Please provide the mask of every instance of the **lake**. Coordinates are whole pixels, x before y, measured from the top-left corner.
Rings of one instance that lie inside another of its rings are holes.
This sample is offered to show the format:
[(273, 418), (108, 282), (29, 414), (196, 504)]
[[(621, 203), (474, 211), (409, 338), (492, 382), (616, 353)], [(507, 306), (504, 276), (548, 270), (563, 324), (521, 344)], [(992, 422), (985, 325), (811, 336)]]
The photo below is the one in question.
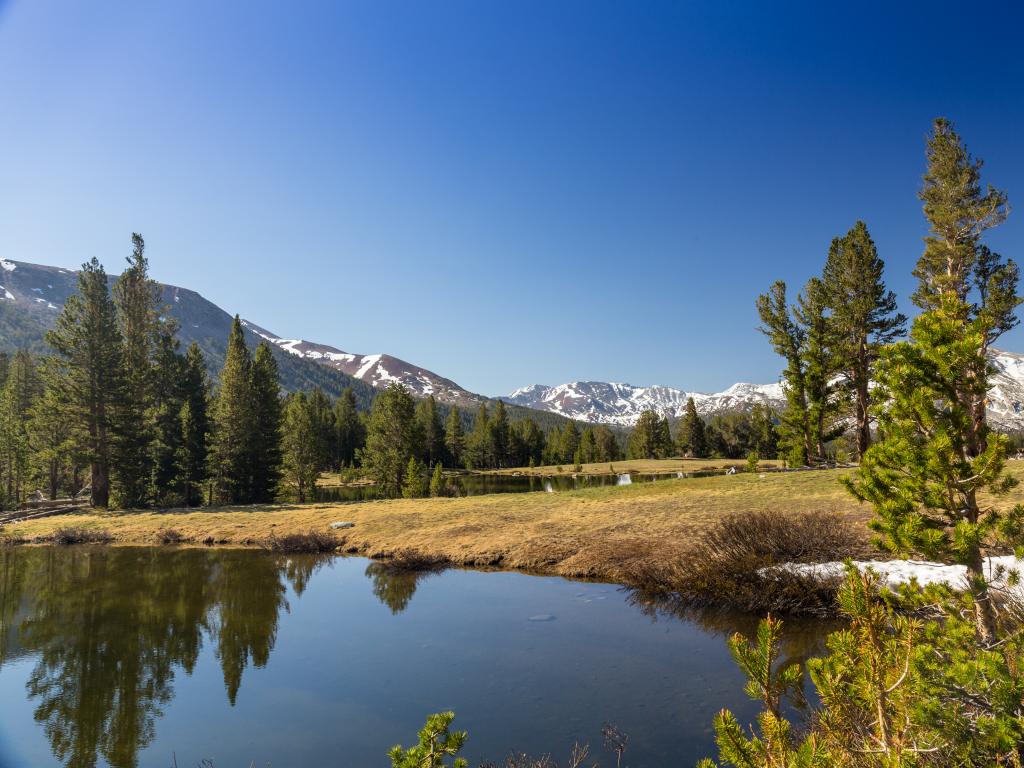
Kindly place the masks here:
[[(730, 659), (724, 639), (734, 631), (752, 632), (757, 621), (750, 617), (710, 616), (686, 619), (611, 585), (513, 573), (454, 570), (430, 574), (397, 573), (364, 558), (271, 555), (260, 551), (176, 548), (0, 548), (0, 766), (144, 766), (189, 768), (208, 758), (219, 768), (275, 767), (387, 766), (386, 751), (396, 743), (411, 745), (428, 712), (455, 710), (455, 727), (470, 731), (465, 755), (473, 767), (485, 759), (499, 761), (512, 750), (536, 754), (550, 751), (562, 763), (575, 740), (590, 743), (592, 758), (614, 766), (614, 755), (602, 749), (600, 729), (608, 721), (630, 736), (624, 766), (686, 766), (713, 752), (712, 716), (725, 705), (748, 723), (758, 710), (742, 693), (743, 680)], [(791, 624), (783, 651), (790, 661), (822, 653), (822, 624)]]

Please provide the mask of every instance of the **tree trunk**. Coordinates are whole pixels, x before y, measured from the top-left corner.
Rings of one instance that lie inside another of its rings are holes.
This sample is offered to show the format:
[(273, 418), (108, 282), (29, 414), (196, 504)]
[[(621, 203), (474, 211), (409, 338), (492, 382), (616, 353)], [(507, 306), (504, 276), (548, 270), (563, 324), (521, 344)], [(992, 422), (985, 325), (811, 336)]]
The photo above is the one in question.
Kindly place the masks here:
[(856, 431), (858, 460), (862, 459), (870, 445), (871, 437), (870, 430), (868, 381), (865, 379), (857, 383), (856, 400)]
[(967, 566), (970, 589), (974, 605), (976, 627), (979, 640), (983, 646), (989, 646), (995, 641), (997, 629), (995, 612), (984, 571), (983, 561), (979, 550), (975, 549), (969, 559)]
[(91, 465), (91, 504), (95, 507), (106, 508), (109, 504), (109, 479), (108, 468), (105, 463), (94, 461)]
[(57, 499), (59, 480), (58, 461), (54, 459), (49, 462), (48, 470), (49, 490), (49, 497), (51, 501)]

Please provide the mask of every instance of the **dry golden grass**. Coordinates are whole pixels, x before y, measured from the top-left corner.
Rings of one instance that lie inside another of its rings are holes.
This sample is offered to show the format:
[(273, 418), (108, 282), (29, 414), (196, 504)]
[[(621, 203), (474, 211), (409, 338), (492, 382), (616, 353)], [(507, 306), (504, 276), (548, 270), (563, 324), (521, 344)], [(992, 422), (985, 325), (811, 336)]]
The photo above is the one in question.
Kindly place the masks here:
[[(354, 528), (335, 531), (344, 550), (381, 558), (402, 551), (443, 558), (455, 564), (511, 568), (624, 582), (640, 562), (676, 557), (694, 542), (709, 522), (726, 514), (759, 511), (806, 512), (837, 511), (861, 525), (871, 517), (870, 507), (856, 503), (838, 482), (848, 469), (693, 478), (556, 493), (503, 494), (471, 497), (319, 504), (290, 504), (149, 512), (101, 512), (45, 518), (7, 526), (3, 535), (28, 539), (50, 535), (59, 528), (76, 527), (108, 530), (117, 544), (156, 544), (163, 538), (162, 531), (172, 529), (185, 540), (241, 546), (261, 544), (271, 538), (327, 529), (332, 521), (353, 521)], [(1024, 485), (998, 502), (1002, 508), (1024, 501)], [(1024, 477), (1024, 462), (1010, 462), (1012, 473)]]
[[(731, 467), (746, 468), (746, 459), (702, 459), (674, 458), (672, 459), (638, 459), (621, 461), (583, 464), (578, 474), (590, 475), (616, 473), (659, 473), (690, 472), (721, 470)], [(546, 476), (574, 473), (573, 465), (569, 463), (564, 465), (547, 465), (535, 467), (523, 467), (495, 470), (482, 470), (480, 474), (492, 474)], [(781, 462), (770, 460), (763, 460), (758, 464), (763, 469), (779, 467)]]

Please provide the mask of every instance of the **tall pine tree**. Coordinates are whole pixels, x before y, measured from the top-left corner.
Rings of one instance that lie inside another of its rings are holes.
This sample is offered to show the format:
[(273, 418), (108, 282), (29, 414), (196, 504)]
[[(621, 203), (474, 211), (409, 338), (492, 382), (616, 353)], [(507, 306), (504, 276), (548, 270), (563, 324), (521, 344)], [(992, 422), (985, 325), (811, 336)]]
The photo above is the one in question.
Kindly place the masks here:
[(155, 432), (152, 422), (155, 378), (155, 353), (160, 327), (158, 285), (149, 277), (144, 240), (138, 233), (132, 233), (132, 254), (127, 258), (128, 266), (115, 283), (113, 292), (123, 349), (121, 357), (123, 390), (116, 413), (116, 470), (114, 478), (119, 503), (126, 508), (147, 506), (150, 499), (153, 459), (151, 445)]
[(452, 467), (458, 467), (463, 465), (465, 446), (465, 437), (461, 421), (461, 416), (457, 407), (452, 406), (446, 423), (444, 436), (446, 453)]
[(56, 354), (47, 362), (46, 379), (74, 431), (81, 456), (89, 464), (92, 505), (99, 507), (109, 506), (111, 461), (113, 453), (114, 420), (124, 396), (123, 383), (122, 346), (115, 305), (110, 295), (106, 274), (99, 262), (95, 258), (83, 265), (78, 277), (78, 292), (68, 297), (53, 329), (47, 333), (47, 341)]
[(281, 443), (282, 408), (278, 367), (269, 344), (263, 340), (257, 347), (252, 366), (251, 391), (253, 414), (253, 442), (251, 446), (252, 485), (250, 498), (257, 503), (267, 503), (274, 500), (281, 477), (282, 456)]
[(179, 415), (181, 437), (178, 455), (178, 470), (182, 486), (184, 501), (187, 506), (198, 505), (202, 499), (201, 489), (208, 476), (208, 452), (211, 426), (209, 413), (210, 389), (204, 357), (198, 345), (194, 341), (187, 349), (184, 372), (184, 378), (181, 388), (182, 403)]
[(831, 245), (822, 277), (835, 331), (836, 355), (848, 386), (852, 390), (857, 451), (858, 457), (863, 456), (871, 442), (870, 401), (870, 385), (878, 355), (883, 346), (891, 343), (903, 333), (907, 318), (898, 312), (895, 294), (887, 289), (883, 278), (884, 262), (879, 258), (876, 247), (864, 222), (858, 220), (845, 236), (835, 238)]
[(813, 454), (811, 423), (808, 410), (805, 365), (803, 352), (806, 332), (794, 318), (788, 305), (786, 283), (777, 280), (766, 293), (757, 298), (757, 309), (762, 323), (759, 330), (767, 336), (773, 348), (784, 360), (786, 365), (783, 371), (783, 389), (786, 399), (786, 407), (781, 416), (780, 427), (780, 439), (784, 446), (788, 462), (793, 466), (805, 466)]
[(867, 450), (850, 488), (857, 498), (871, 502), (877, 515), (873, 523), (881, 544), (904, 556), (920, 551), (929, 557), (948, 558), (966, 567), (979, 640), (986, 645), (996, 639), (996, 618), (983, 558), (983, 551), (993, 543), (1024, 545), (1024, 508), (1018, 506), (1011, 514), (1001, 515), (983, 493), (1003, 494), (1016, 482), (1005, 471), (1007, 438), (990, 430), (983, 416), (990, 370), (985, 351), (1004, 329), (1015, 324), (1017, 265), (997, 258), (979, 242), (983, 232), (1006, 219), (1006, 195), (990, 187), (982, 191), (980, 180), (981, 162), (973, 159), (948, 120), (936, 120), (927, 148), (928, 166), (921, 195), (930, 229), (914, 274), (919, 280), (914, 299), (923, 312), (914, 320), (909, 340), (884, 349), (877, 367), (879, 440)]
[(708, 445), (705, 425), (703, 420), (698, 413), (693, 398), (689, 397), (687, 401), (685, 411), (679, 425), (677, 437), (677, 446), (681, 455), (696, 458), (705, 458), (708, 454)]
[(391, 498), (399, 496), (402, 492), (406, 471), (419, 447), (416, 443), (415, 406), (413, 399), (405, 387), (393, 382), (374, 398), (368, 423), (366, 447), (363, 454), (363, 466), (367, 468), (382, 495)]
[(355, 395), (351, 388), (345, 388), (334, 405), (334, 425), (335, 429), (334, 452), (334, 463), (339, 468), (355, 465), (357, 454), (363, 447), (365, 443), (365, 428), (358, 412)]
[(245, 341), (240, 319), (236, 314), (230, 332), (224, 364), (219, 377), (218, 388), (213, 409), (213, 438), (211, 446), (211, 460), (218, 501), (230, 503), (246, 503), (251, 501), (251, 446), (255, 439), (255, 423), (253, 401), (251, 394), (252, 358)]

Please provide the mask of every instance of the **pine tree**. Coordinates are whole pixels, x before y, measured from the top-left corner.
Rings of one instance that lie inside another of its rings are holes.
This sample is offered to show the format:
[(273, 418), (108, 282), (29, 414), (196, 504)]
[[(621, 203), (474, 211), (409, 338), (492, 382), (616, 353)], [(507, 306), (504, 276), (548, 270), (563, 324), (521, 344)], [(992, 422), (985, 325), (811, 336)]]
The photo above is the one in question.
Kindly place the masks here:
[(236, 314), (230, 332), (224, 364), (219, 377), (218, 389), (213, 408), (213, 437), (210, 448), (210, 456), (217, 495), (220, 500), (232, 504), (251, 502), (251, 447), (255, 439), (255, 424), (253, 402), (251, 394), (252, 358), (245, 341), (240, 319)]
[(568, 463), (573, 461), (579, 446), (581, 438), (581, 434), (577, 424), (574, 420), (569, 420), (564, 424), (558, 446), (560, 451), (560, 457), (559, 461), (563, 463)]
[(355, 465), (357, 454), (365, 445), (365, 428), (357, 410), (357, 405), (355, 395), (351, 388), (345, 388), (337, 400), (334, 407), (335, 439), (334, 462), (338, 468)]
[(373, 478), (381, 495), (392, 498), (400, 495), (407, 468), (418, 447), (415, 442), (415, 402), (406, 388), (399, 384), (392, 383), (375, 397), (369, 418), (366, 444), (362, 462)]
[[(63, 486), (69, 483), (72, 458), (75, 449), (72, 429), (62, 410), (60, 401), (54, 387), (46, 387), (42, 395), (32, 406), (28, 427), (29, 439), (36, 476), (41, 479), (51, 500), (57, 499)], [(73, 494), (78, 488), (68, 488)]]
[(115, 423), (117, 436), (114, 481), (119, 503), (125, 508), (149, 506), (153, 456), (151, 445), (154, 435), (152, 411), (154, 397), (156, 344), (160, 332), (159, 287), (149, 276), (143, 238), (137, 233), (132, 234), (133, 251), (127, 260), (128, 266), (115, 283), (113, 292), (123, 349), (121, 357), (123, 386), (123, 397), (119, 400)]
[(416, 408), (416, 417), (418, 428), (422, 438), (422, 458), (429, 467), (444, 460), (445, 448), (445, 434), (433, 395), (429, 395), (426, 399), (419, 402)]
[(671, 427), (667, 416), (663, 416), (660, 420), (658, 427), (657, 446), (657, 458), (667, 458), (672, 454), (674, 445), (671, 435)]
[(863, 456), (871, 441), (870, 414), (870, 384), (881, 347), (892, 342), (903, 333), (907, 318), (898, 312), (895, 294), (887, 289), (883, 280), (884, 262), (879, 258), (876, 247), (864, 222), (858, 220), (845, 236), (833, 239), (823, 273), (823, 283), (836, 335), (837, 358), (847, 383), (853, 394), (855, 429), (858, 457)]
[(321, 388), (316, 387), (308, 395), (308, 401), (314, 425), (314, 438), (317, 444), (317, 451), (321, 458), (321, 471), (333, 466), (332, 454), (334, 441), (336, 433), (335, 415), (329, 398)]
[(844, 394), (836, 375), (839, 371), (840, 365), (836, 352), (836, 330), (828, 311), (828, 297), (823, 281), (813, 277), (807, 284), (804, 291), (798, 298), (796, 316), (803, 328), (804, 345), (801, 351), (806, 395), (808, 425), (811, 435), (812, 458), (817, 464), (826, 461), (826, 444), (840, 435), (846, 429), (841, 419), (845, 409)]
[(255, 503), (268, 503), (274, 500), (281, 475), (281, 438), (282, 410), (278, 366), (268, 342), (262, 341), (258, 346), (253, 360), (251, 380), (251, 392), (254, 421), (254, 441), (251, 447), (252, 483), (251, 498)]
[(767, 336), (773, 348), (787, 362), (783, 374), (783, 388), (787, 404), (780, 420), (780, 439), (786, 451), (788, 462), (794, 466), (805, 466), (813, 454), (812, 434), (807, 402), (807, 391), (803, 350), (807, 333), (793, 317), (786, 296), (786, 283), (777, 280), (766, 293), (757, 298), (757, 309), (762, 323), (759, 330)]
[(750, 438), (749, 443), (751, 448), (760, 458), (773, 459), (777, 456), (778, 437), (776, 431), (774, 413), (766, 406), (757, 402), (752, 408), (749, 414), (750, 430)]
[(181, 437), (177, 465), (186, 507), (200, 503), (202, 498), (201, 487), (209, 475), (207, 466), (211, 425), (209, 412), (210, 402), (210, 389), (204, 357), (198, 345), (194, 341), (189, 347), (186, 354), (183, 382), (181, 388), (182, 404), (179, 415)]
[(509, 425), (504, 402), (498, 399), (493, 413), (488, 423), (489, 439), (491, 454), (491, 467), (502, 468), (508, 466), (510, 438)]
[(81, 455), (90, 467), (91, 501), (94, 506), (107, 507), (109, 503), (111, 461), (113, 450), (113, 421), (123, 397), (122, 347), (115, 306), (110, 295), (106, 273), (95, 258), (83, 265), (78, 277), (78, 292), (67, 299), (54, 327), (45, 338), (56, 354), (48, 361), (45, 377), (73, 430)]
[(434, 469), (431, 478), (429, 488), (429, 495), (433, 497), (447, 496), (447, 489), (442, 466), (440, 462), (434, 464)]
[(181, 416), (183, 404), (183, 387), (186, 370), (186, 360), (178, 352), (178, 342), (171, 329), (161, 329), (157, 345), (152, 390), (152, 401), (150, 422), (153, 433), (151, 440), (152, 460), (152, 498), (159, 504), (167, 504), (181, 495), (183, 490), (179, 469), (179, 460), (183, 438)]
[(610, 462), (615, 461), (621, 458), (621, 451), (618, 440), (610, 428), (605, 425), (598, 425), (594, 430), (595, 447), (596, 453), (594, 461), (599, 462)]
[(580, 463), (593, 463), (597, 461), (597, 450), (596, 441), (593, 428), (588, 427), (583, 430), (578, 451), (580, 458)]
[(656, 458), (661, 447), (662, 439), (662, 431), (661, 418), (654, 410), (645, 410), (640, 416), (629, 437), (628, 446), (628, 457), (635, 459), (652, 459)]
[(546, 443), (544, 434), (535, 422), (529, 418), (524, 418), (513, 422), (510, 428), (511, 440), (514, 446), (514, 456), (512, 460), (515, 466), (525, 466), (532, 462), (536, 465), (542, 462)]
[(708, 447), (704, 421), (698, 414), (693, 398), (688, 397), (685, 412), (678, 429), (677, 446), (681, 455), (696, 458), (705, 458), (708, 454)]
[(1001, 261), (979, 243), (982, 232), (1006, 218), (1006, 196), (1000, 191), (980, 188), (980, 161), (973, 160), (948, 121), (939, 119), (928, 142), (928, 166), (921, 195), (930, 228), (924, 252), (914, 272), (920, 283), (914, 298), (923, 311), (913, 322), (909, 340), (885, 348), (877, 365), (878, 441), (868, 449), (850, 488), (857, 498), (871, 502), (877, 515), (873, 523), (883, 545), (903, 556), (919, 551), (930, 557), (950, 558), (966, 567), (979, 639), (987, 645), (995, 639), (996, 620), (981, 553), (994, 539), (1006, 544), (1024, 544), (1024, 507), (1003, 516), (980, 496), (981, 492), (1004, 493), (1016, 482), (1005, 473), (1007, 438), (992, 432), (981, 414), (989, 386), (988, 345), (1015, 322), (1017, 267), (1012, 261)]
[(445, 427), (444, 441), (446, 456), (452, 467), (458, 467), (463, 465), (463, 456), (465, 449), (465, 437), (461, 421), (461, 416), (457, 407), (452, 406)]
[(285, 402), (283, 420), (282, 452), (285, 479), (295, 488), (298, 502), (305, 503), (315, 491), (316, 484), (324, 459), (322, 448), (318, 438), (315, 410), (305, 393), (300, 391), (289, 396)]
[(36, 365), (30, 353), (25, 350), (18, 350), (10, 361), (6, 378), (0, 392), (0, 467), (3, 471), (4, 494), (13, 504), (24, 500), (25, 486), (29, 478), (32, 460), (29, 428), (31, 409), (40, 396), (42, 385)]
[(422, 462), (414, 455), (410, 455), (405, 471), (402, 483), (402, 497), (407, 499), (423, 497), (427, 495), (428, 489), (427, 483), (424, 477), (426, 469)]
[(464, 452), (464, 461), (467, 469), (482, 468), (492, 466), (493, 452), (493, 447), (491, 443), (491, 432), (489, 428), (489, 418), (486, 403), (481, 402), (474, 420), (473, 428), (466, 441), (466, 446)]

